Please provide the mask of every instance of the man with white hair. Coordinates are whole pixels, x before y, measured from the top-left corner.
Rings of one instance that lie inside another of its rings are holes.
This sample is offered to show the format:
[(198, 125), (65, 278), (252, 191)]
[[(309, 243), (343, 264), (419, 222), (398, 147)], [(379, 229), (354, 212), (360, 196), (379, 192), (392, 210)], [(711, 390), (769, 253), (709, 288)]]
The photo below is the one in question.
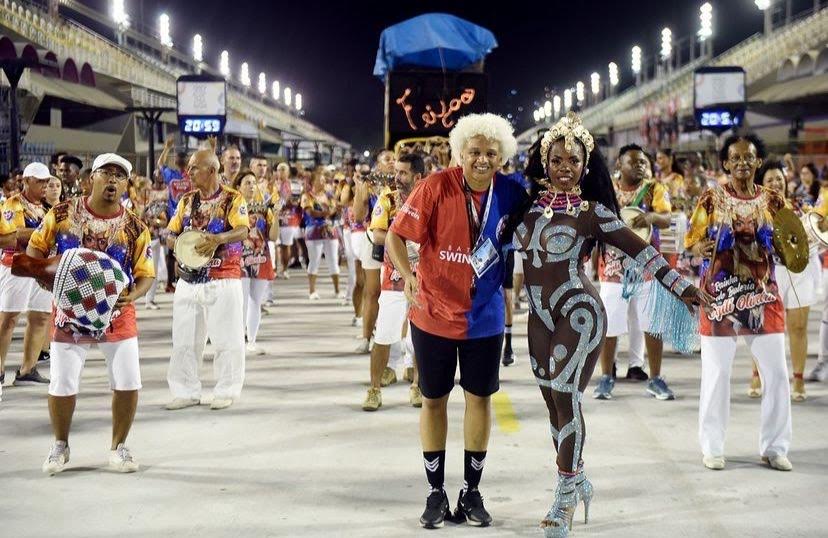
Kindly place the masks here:
[[(458, 362), (466, 404), (464, 428), (464, 485), (459, 497), (455, 518), (476, 526), (487, 526), (493, 520), (485, 509), (478, 487), (485, 461), (491, 425), (490, 396), (499, 389), (499, 368), (504, 326), (504, 299), (502, 288), (505, 266), (502, 251), (512, 238), (500, 237), (507, 219), (521, 208), (527, 193), (517, 180), (496, 173), (503, 163), (516, 153), (516, 142), (510, 122), (495, 114), (473, 114), (460, 119), (449, 135), (453, 158), (461, 165), (431, 175), (417, 186), (400, 209), (386, 237), (386, 245), (391, 260), (405, 281), (405, 294), (412, 307), (409, 315), (423, 401), (420, 430), (425, 468), (430, 490), (420, 524), (427, 528), (441, 527), (449, 512), (449, 502), (444, 489), (447, 406)], [(410, 268), (405, 240), (420, 244), (420, 259), (416, 277)]]

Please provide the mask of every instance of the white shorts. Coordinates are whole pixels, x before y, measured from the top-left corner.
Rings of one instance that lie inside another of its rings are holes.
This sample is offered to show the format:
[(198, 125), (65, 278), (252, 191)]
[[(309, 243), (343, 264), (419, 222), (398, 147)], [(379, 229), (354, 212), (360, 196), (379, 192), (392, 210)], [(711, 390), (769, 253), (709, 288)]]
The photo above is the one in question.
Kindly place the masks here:
[(360, 250), (358, 251), (358, 256), (364, 270), (380, 270), (382, 266), (382, 263), (373, 259), (372, 252), (374, 245), (368, 238), (366, 233), (365, 233), (362, 241), (360, 243)]
[(787, 268), (781, 265), (775, 265), (775, 275), (778, 286), (779, 294), (782, 299), (785, 309), (794, 309), (813, 306), (817, 303), (818, 299), (817, 289), (820, 285), (820, 281), (822, 274), (821, 263), (819, 257), (815, 254), (810, 256), (808, 264), (802, 272), (798, 274), (790, 272)]
[(360, 256), (362, 249), (362, 245), (366, 240), (366, 235), (364, 231), (351, 231), (350, 236), (351, 249), (355, 256), (355, 258), (361, 261)]
[[(78, 394), (82, 372), (88, 352), (92, 344), (77, 344), (52, 342), (50, 346), (50, 383), (48, 393), (53, 396), (72, 396)], [(97, 347), (104, 353), (110, 388), (111, 390), (126, 391), (137, 390), (142, 388), (139, 365), (139, 350), (137, 337), (115, 342), (98, 342)]]
[(402, 329), (407, 317), (408, 309), (408, 304), (404, 292), (382, 290), (378, 299), (379, 308), (376, 322), (374, 342), (381, 345), (391, 345), (402, 341)]
[(513, 275), (524, 275), (523, 266), (523, 258), (520, 253), (516, 251), (514, 256)]
[(627, 300), (622, 297), (622, 283), (600, 282), (600, 296), (607, 313), (607, 337), (616, 337), (628, 332), (628, 325), (629, 309), (635, 308), (638, 315), (639, 327), (645, 333), (650, 327), (650, 317), (647, 306), (651, 286), (652, 282), (644, 282), (636, 295)]
[(297, 226), (292, 226), (288, 227), (280, 227), (279, 241), (281, 245), (286, 246), (292, 246), (295, 240), (300, 239), (300, 228)]
[(33, 278), (21, 277), (12, 275), (9, 267), (2, 265), (0, 269), (0, 312), (26, 312), (30, 311), (51, 313), (52, 309), (52, 294), (48, 291), (41, 288)]

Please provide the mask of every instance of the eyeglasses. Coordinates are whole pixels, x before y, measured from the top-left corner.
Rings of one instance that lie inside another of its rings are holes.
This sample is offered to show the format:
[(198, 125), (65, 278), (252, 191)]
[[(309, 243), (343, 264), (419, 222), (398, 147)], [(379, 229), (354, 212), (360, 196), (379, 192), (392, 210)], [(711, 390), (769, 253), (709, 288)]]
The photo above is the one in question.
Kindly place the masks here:
[(733, 156), (728, 158), (729, 163), (737, 164), (743, 162), (748, 165), (752, 166), (752, 165), (756, 164), (757, 160), (756, 156), (750, 155), (745, 156)]
[(119, 181), (124, 181), (128, 179), (128, 176), (122, 173), (114, 172), (109, 171), (105, 169), (100, 169), (95, 172), (101, 175), (105, 178), (113, 178)]

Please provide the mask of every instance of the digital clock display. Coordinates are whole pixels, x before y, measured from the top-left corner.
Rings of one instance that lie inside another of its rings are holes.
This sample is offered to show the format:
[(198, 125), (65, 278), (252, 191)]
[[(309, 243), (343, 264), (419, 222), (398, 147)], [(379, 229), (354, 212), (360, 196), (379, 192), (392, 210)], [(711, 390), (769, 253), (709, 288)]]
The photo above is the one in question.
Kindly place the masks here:
[(219, 134), (222, 130), (222, 118), (210, 117), (199, 118), (191, 117), (183, 120), (183, 132), (189, 134), (199, 134), (203, 133), (212, 134)]
[(702, 111), (700, 118), (700, 125), (703, 127), (731, 127), (739, 125), (739, 116), (733, 114), (729, 111)]

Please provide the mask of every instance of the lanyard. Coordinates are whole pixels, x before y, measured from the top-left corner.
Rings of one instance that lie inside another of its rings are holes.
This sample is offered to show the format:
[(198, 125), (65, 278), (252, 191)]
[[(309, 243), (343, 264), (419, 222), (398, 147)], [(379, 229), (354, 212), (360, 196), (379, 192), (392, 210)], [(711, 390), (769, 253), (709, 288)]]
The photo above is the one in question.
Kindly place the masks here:
[(463, 184), (464, 193), (466, 200), (466, 205), (470, 239), (470, 252), (473, 253), (486, 226), (491, 206), (494, 179), (493, 177), (488, 189), (486, 205), (483, 216), (481, 221), (472, 198), (472, 191), (464, 177)]

